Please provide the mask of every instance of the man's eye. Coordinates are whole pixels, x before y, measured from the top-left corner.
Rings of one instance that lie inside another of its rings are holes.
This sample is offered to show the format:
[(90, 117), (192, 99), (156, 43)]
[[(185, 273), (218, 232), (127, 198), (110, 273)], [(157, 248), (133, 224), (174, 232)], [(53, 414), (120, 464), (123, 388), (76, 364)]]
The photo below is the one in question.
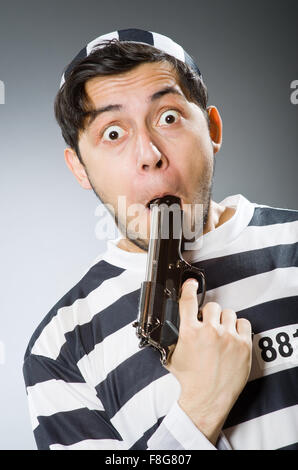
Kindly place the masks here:
[(159, 123), (163, 125), (166, 124), (172, 124), (178, 120), (179, 118), (179, 112), (178, 112), (175, 110), (166, 110), (161, 116)]
[(103, 140), (112, 141), (118, 140), (120, 138), (125, 134), (124, 130), (119, 126), (115, 125), (113, 126), (111, 126), (106, 129), (103, 134)]

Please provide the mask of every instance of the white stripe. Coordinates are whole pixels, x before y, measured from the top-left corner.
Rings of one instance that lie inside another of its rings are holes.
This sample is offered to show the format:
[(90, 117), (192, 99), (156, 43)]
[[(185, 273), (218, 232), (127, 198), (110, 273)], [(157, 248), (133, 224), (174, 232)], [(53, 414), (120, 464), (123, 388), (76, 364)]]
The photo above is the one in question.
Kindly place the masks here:
[(60, 83), (60, 87), (59, 87), (60, 89), (65, 82), (65, 78), (64, 73), (63, 73)]
[[(294, 221), (281, 224), (277, 224), (264, 226), (248, 226), (243, 232), (241, 236), (223, 249), (218, 251), (213, 251), (212, 253), (208, 253), (207, 260), (218, 257), (232, 255), (238, 253), (247, 253), (249, 256), (249, 251), (282, 245), (293, 244), (298, 242), (298, 221)], [(192, 263), (196, 262), (196, 260), (202, 260), (199, 255), (192, 259)]]
[[(92, 52), (93, 48), (96, 49), (97, 47), (93, 47), (95, 46), (100, 42), (104, 40), (113, 39), (119, 39), (119, 35), (117, 31), (115, 31), (98, 37), (90, 42), (86, 47), (86, 50), (87, 56)], [(64, 72), (61, 78), (60, 85), (60, 89), (62, 86), (65, 82), (65, 75)], [(99, 45), (98, 46), (98, 48), (102, 47), (104, 47)]]
[(296, 319), (296, 323), (289, 324), (266, 330), (254, 335), (253, 342), (257, 359), (259, 366), (262, 370), (266, 370), (274, 368), (281, 365), (283, 370), (289, 363), (296, 367), (298, 363), (298, 337), (294, 336), (298, 329), (297, 317)]
[(129, 449), (136, 441), (142, 437), (144, 433), (154, 425), (160, 417), (165, 416), (179, 397), (180, 391), (180, 384), (172, 374), (168, 374), (152, 382), (133, 396), (114, 416), (111, 420), (112, 423), (127, 444)]
[(43, 355), (55, 359), (58, 357), (61, 348), (65, 342), (65, 334), (73, 330), (78, 325), (82, 325), (91, 321), (94, 315), (105, 309), (121, 297), (128, 294), (133, 291), (139, 289), (142, 280), (128, 271), (124, 271), (119, 276), (106, 280), (97, 288), (92, 291), (86, 298), (78, 299), (70, 306), (60, 308), (57, 313), (52, 319), (49, 324), (45, 326), (35, 343), (32, 349), (32, 354)]
[(33, 430), (39, 425), (38, 418), (40, 416), (48, 416), (60, 412), (65, 412), (87, 407), (91, 410), (104, 410), (103, 406), (96, 394), (96, 391), (86, 383), (68, 383), (61, 380), (56, 380), (51, 380), (39, 383), (33, 386), (27, 387), (29, 407)]
[[(298, 274), (298, 268), (281, 268), (273, 271), (246, 278), (212, 290), (210, 290), (206, 293), (205, 304), (211, 301), (219, 303), (224, 308), (230, 308), (239, 312), (244, 309), (266, 302), (288, 296), (297, 295), (297, 285), (296, 281)], [(83, 376), (89, 382), (95, 386), (102, 382), (107, 376), (112, 371), (124, 361), (128, 359), (139, 350), (138, 346), (139, 342), (134, 329), (131, 323), (113, 333), (106, 337), (101, 343), (97, 344), (91, 352), (87, 355), (83, 356), (77, 364)], [(297, 365), (295, 361), (290, 361), (285, 365), (279, 366), (266, 370), (262, 370), (258, 365), (256, 357), (254, 357), (250, 380), (282, 370), (287, 368), (291, 368)]]
[(54, 444), (50, 445), (50, 450), (127, 450), (127, 446), (124, 442), (111, 439), (88, 439), (69, 445)]
[[(280, 364), (275, 364), (270, 368), (260, 367), (257, 356), (256, 350), (255, 339), (253, 339), (253, 345), (254, 345), (252, 353), (252, 365), (248, 381), (250, 381), (282, 371), (296, 367), (297, 367), (298, 363), (297, 351), (295, 351), (293, 355), (288, 362)], [(282, 332), (283, 327), (281, 327)]]
[(245, 309), (270, 301), (297, 295), (297, 289), (298, 267), (290, 267), (288, 268), (280, 268), (267, 272), (245, 278), (211, 290), (206, 292), (205, 303), (211, 301), (219, 303), (224, 308), (230, 308), (238, 312)]
[[(239, 313), (243, 310), (267, 302), (297, 295), (297, 286), (298, 268), (293, 267), (289, 268), (281, 268), (268, 272), (249, 277), (206, 292), (204, 305), (208, 302), (216, 302), (223, 308), (231, 308)], [(254, 347), (253, 352), (251, 373), (250, 371), (249, 381), (287, 369), (289, 369), (297, 366), (297, 357), (296, 353), (286, 364), (276, 365), (269, 369), (262, 369), (259, 365)]]
[(89, 43), (88, 44), (86, 48), (87, 54), (87, 56), (91, 53), (93, 49), (95, 49), (105, 46), (103, 45), (99, 45), (103, 40), (118, 39), (119, 39), (119, 36), (118, 31), (114, 31), (101, 36), (100, 36), (93, 40)]
[(118, 330), (114, 333), (108, 336), (100, 343), (96, 344), (93, 350), (89, 354), (84, 356), (78, 361), (77, 365), (86, 381), (96, 386), (103, 381), (112, 370), (139, 351), (139, 340), (136, 334), (136, 330), (131, 323)]
[(155, 47), (167, 53), (168, 54), (173, 56), (177, 58), (183, 62), (185, 62), (185, 59), (184, 52), (183, 48), (171, 39), (158, 33), (152, 32), (151, 32), (153, 36), (154, 46)]
[(267, 414), (224, 430), (224, 433), (234, 450), (273, 450), (293, 444), (298, 441), (298, 404), (284, 409)]

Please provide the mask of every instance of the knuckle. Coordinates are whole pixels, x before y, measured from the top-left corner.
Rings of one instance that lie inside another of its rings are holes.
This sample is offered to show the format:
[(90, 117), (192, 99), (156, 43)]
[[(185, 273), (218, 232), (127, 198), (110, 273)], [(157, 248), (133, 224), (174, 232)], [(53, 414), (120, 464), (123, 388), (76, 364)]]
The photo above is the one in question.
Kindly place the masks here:
[(237, 328), (242, 330), (242, 332), (251, 332), (252, 329), (250, 321), (244, 318), (239, 318), (241, 319), (237, 319)]
[(179, 303), (183, 305), (186, 304), (191, 303), (193, 302), (195, 297), (193, 293), (189, 292), (186, 293), (186, 294), (180, 297)]
[(243, 342), (245, 348), (250, 351), (252, 350), (252, 341), (251, 337), (247, 336), (248, 337), (242, 338), (242, 342)]
[(210, 318), (214, 317), (215, 314), (216, 318), (221, 312), (221, 307), (218, 303), (214, 302), (209, 302), (200, 310), (202, 310), (202, 314), (203, 320), (207, 320)]
[(239, 354), (241, 354), (244, 359), (246, 359), (251, 356), (252, 346), (251, 341), (248, 340), (248, 339), (241, 337), (240, 337), (238, 341), (239, 345)]
[(221, 309), (221, 307), (218, 303), (214, 302), (210, 302), (206, 303), (202, 310), (205, 311), (213, 311), (219, 309)]
[(190, 288), (185, 288), (181, 293), (181, 295), (179, 301), (182, 302), (183, 302), (189, 299), (193, 299), (197, 297), (196, 293), (196, 289), (192, 288), (188, 287)]
[(237, 321), (243, 325), (248, 326), (252, 325), (251, 324), (249, 320), (245, 318), (238, 318), (238, 320)]
[(222, 311), (222, 316), (229, 317), (233, 318), (233, 319), (237, 318), (236, 312), (233, 310), (229, 308), (224, 308)]
[(206, 323), (205, 325), (204, 323), (203, 329), (205, 334), (211, 342), (212, 341), (216, 341), (219, 339), (220, 335), (218, 328), (211, 323)]
[(228, 346), (229, 345), (233, 345), (233, 344), (235, 341), (235, 336), (231, 331), (227, 330), (223, 330), (221, 336), (222, 341), (224, 345)]

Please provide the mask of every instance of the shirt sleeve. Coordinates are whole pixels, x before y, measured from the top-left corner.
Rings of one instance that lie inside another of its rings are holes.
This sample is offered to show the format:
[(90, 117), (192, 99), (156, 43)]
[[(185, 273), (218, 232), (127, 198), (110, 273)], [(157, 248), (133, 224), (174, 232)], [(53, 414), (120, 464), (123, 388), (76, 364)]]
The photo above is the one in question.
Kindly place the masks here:
[(35, 441), (39, 450), (78, 449), (106, 449), (125, 450), (126, 448), (122, 438), (110, 421), (98, 396), (94, 387), (86, 383), (79, 370), (75, 364), (66, 363), (43, 356), (31, 354), (25, 359), (23, 369), (30, 415)]
[(222, 432), (221, 433), (215, 447), (195, 425), (185, 412), (184, 412), (176, 401), (175, 403), (160, 425), (155, 433), (151, 437), (148, 442), (148, 450), (231, 450), (231, 447)]
[[(30, 353), (25, 359), (23, 370), (33, 432), (38, 449), (66, 450), (71, 449), (128, 450), (132, 444), (126, 443), (111, 422), (94, 387), (86, 382), (75, 364), (61, 361)], [(196, 427), (176, 402), (148, 442), (148, 450), (175, 449), (216, 449)], [(219, 440), (217, 448), (226, 448), (227, 444)]]

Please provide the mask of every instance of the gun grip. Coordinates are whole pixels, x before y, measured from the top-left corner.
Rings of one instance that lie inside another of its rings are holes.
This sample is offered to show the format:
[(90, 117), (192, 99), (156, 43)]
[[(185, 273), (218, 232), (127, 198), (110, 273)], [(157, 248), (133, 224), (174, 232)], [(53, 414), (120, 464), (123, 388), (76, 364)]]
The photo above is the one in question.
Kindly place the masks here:
[(164, 322), (162, 330), (161, 340), (161, 344), (163, 347), (167, 347), (177, 342), (179, 333), (179, 326), (180, 322), (179, 313), (179, 303), (171, 298), (166, 299), (165, 307)]

